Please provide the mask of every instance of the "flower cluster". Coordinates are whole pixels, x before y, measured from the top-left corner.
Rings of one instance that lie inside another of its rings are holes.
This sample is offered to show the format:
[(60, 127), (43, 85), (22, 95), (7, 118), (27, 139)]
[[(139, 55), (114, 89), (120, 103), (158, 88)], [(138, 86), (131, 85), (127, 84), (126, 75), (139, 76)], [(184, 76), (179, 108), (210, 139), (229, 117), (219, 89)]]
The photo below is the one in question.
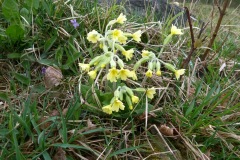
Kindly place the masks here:
[[(95, 79), (97, 75), (97, 73), (100, 69), (105, 67), (109, 64), (110, 64), (110, 68), (108, 71), (107, 75), (107, 79), (111, 82), (116, 82), (118, 79), (125, 80), (128, 78), (132, 78), (133, 80), (137, 80), (136, 72), (134, 70), (130, 71), (130, 70), (124, 68), (124, 63), (120, 56), (120, 55), (117, 54), (117, 51), (120, 51), (127, 61), (132, 59), (134, 53), (134, 49), (125, 50), (124, 46), (122, 46), (126, 44), (128, 40), (133, 40), (137, 42), (141, 42), (141, 31), (139, 30), (132, 34), (130, 33), (126, 33), (121, 30), (117, 29), (110, 29), (114, 24), (119, 23), (117, 24), (122, 24), (127, 20), (125, 15), (121, 14), (120, 14), (118, 18), (111, 21), (110, 21), (106, 27), (106, 31), (104, 35), (101, 34), (94, 30), (88, 33), (87, 36), (88, 41), (92, 43), (99, 43), (99, 47), (103, 50), (103, 54), (92, 59), (89, 64), (79, 63), (80, 68), (84, 71), (87, 71), (91, 79)], [(89, 71), (92, 66), (94, 66), (94, 70)]]
[[(95, 30), (93, 30), (87, 34), (87, 40), (92, 43), (97, 43), (101, 49), (103, 53), (100, 55), (94, 58), (87, 64), (83, 63), (78, 63), (82, 71), (86, 71), (91, 79), (96, 79), (98, 72), (106, 67), (107, 80), (111, 81), (109, 82), (126, 81), (129, 77), (133, 80), (137, 80), (137, 71), (139, 67), (145, 63), (147, 63), (147, 70), (145, 74), (146, 77), (151, 78), (154, 74), (158, 76), (162, 76), (161, 69), (161, 65), (163, 65), (169, 70), (173, 72), (178, 80), (180, 76), (184, 74), (185, 70), (183, 69), (177, 70), (173, 65), (164, 62), (156, 56), (156, 54), (151, 51), (147, 50), (142, 50), (142, 57), (135, 64), (132, 70), (125, 68), (125, 64), (122, 58), (123, 56), (127, 62), (132, 59), (135, 52), (133, 48), (129, 49), (125, 49), (125, 47), (129, 41), (141, 42), (142, 30), (137, 30), (136, 32), (132, 33), (125, 32), (119, 29), (113, 28), (114, 24), (124, 24), (127, 19), (126, 16), (121, 13), (118, 18), (110, 21), (107, 25), (104, 32), (106, 33), (102, 34)], [(125, 107), (124, 103), (128, 105), (130, 110), (133, 109), (133, 104), (138, 103), (139, 99), (138, 97), (134, 95), (132, 89), (126, 86), (118, 86), (117, 90), (114, 92), (114, 96), (111, 101), (109, 105), (107, 105), (102, 108), (103, 112), (108, 114), (112, 114), (112, 112), (117, 112), (120, 110), (124, 110)], [(158, 53), (158, 56), (162, 53), (165, 45), (169, 43), (173, 35), (179, 35), (184, 34), (175, 26), (171, 26), (171, 32), (165, 39), (162, 47), (160, 53)], [(144, 91), (148, 98), (153, 99), (156, 92), (154, 87), (149, 89), (135, 89), (135, 91)]]
[[(114, 96), (111, 101), (110, 104), (107, 105), (102, 108), (103, 112), (104, 112), (108, 114), (112, 114), (112, 112), (117, 112), (120, 110), (124, 110), (125, 108), (125, 106), (123, 102), (121, 101), (125, 100), (127, 105), (131, 111), (133, 108), (133, 104), (137, 104), (139, 101), (139, 97), (135, 95), (134, 96), (133, 90), (126, 86), (120, 86), (115, 90), (114, 95)], [(146, 90), (143, 88), (137, 88), (136, 91), (142, 92), (146, 92), (146, 96), (151, 99), (153, 98), (155, 93), (156, 93), (156, 89), (153, 87)]]

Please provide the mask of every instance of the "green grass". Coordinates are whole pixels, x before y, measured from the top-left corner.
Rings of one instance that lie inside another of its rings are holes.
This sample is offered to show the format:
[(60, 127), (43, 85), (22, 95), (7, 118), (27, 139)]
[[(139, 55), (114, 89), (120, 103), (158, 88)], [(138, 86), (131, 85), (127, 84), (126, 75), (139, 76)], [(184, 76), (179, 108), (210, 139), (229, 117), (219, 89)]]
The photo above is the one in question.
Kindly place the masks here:
[[(213, 159), (240, 159), (240, 134), (239, 125), (240, 105), (239, 70), (240, 66), (239, 45), (239, 20), (238, 9), (230, 8), (223, 22), (218, 36), (207, 60), (207, 68), (201, 68), (201, 62), (197, 61), (199, 55), (203, 53), (207, 45), (212, 29), (210, 24), (204, 34), (207, 38), (203, 45), (193, 57), (185, 75), (178, 81), (162, 66), (163, 73), (161, 77), (154, 76), (150, 79), (145, 79), (144, 75), (147, 66), (140, 67), (138, 72), (142, 73), (136, 83), (128, 80), (128, 86), (136, 89), (140, 85), (147, 87), (153, 86), (158, 88), (157, 95), (154, 99), (146, 103), (145, 96), (139, 93), (140, 100), (133, 112), (128, 109), (111, 115), (103, 113), (101, 107), (108, 104), (113, 96), (114, 88), (110, 85), (106, 88), (106, 80), (99, 81), (98, 86), (92, 87), (94, 82), (77, 67), (79, 62), (88, 62), (102, 52), (97, 45), (89, 43), (86, 34), (94, 29), (102, 33), (109, 21), (117, 17), (124, 9), (120, 6), (114, 6), (105, 10), (94, 3), (86, 2), (82, 0), (65, 2), (44, 0), (39, 2), (35, 0), (30, 0), (19, 1), (9, 0), (9, 4), (5, 1), (0, 2), (1, 6), (0, 13), (0, 140), (0, 159), (60, 159), (56, 156), (60, 154), (70, 160), (75, 159), (194, 159), (206, 159), (207, 155)], [(140, 28), (147, 31), (143, 34), (143, 43), (137, 45), (133, 43), (127, 44), (130, 49), (133, 45), (137, 50), (148, 49), (159, 53), (165, 35), (169, 33), (169, 27), (165, 26), (163, 30), (157, 25), (152, 22), (152, 16), (140, 17), (136, 15), (128, 15), (129, 20), (123, 29), (130, 31), (135, 31)], [(179, 66), (189, 50), (191, 41), (189, 31), (185, 28), (183, 37), (173, 37), (173, 42), (166, 46), (160, 59)], [(64, 78), (59, 85), (50, 89), (45, 88), (44, 77), (41, 72), (43, 66), (51, 66), (58, 67), (62, 72)], [(197, 7), (204, 4), (197, 3), (193, 10), (202, 19), (206, 19), (206, 13), (210, 14), (211, 6)], [(69, 23), (73, 16), (81, 26), (76, 29)], [(167, 134), (159, 127), (165, 124), (170, 128), (162, 128), (168, 131), (173, 131), (173, 134)], [(224, 62), (226, 66), (220, 74), (219, 69)], [(216, 21), (217, 15), (209, 21), (214, 25)], [(144, 110), (147, 104), (149, 109), (147, 118)], [(131, 69), (132, 61), (126, 64)], [(11, 6), (11, 12), (4, 6)], [(145, 129), (146, 117), (149, 122)], [(139, 60), (138, 55), (132, 59)]]

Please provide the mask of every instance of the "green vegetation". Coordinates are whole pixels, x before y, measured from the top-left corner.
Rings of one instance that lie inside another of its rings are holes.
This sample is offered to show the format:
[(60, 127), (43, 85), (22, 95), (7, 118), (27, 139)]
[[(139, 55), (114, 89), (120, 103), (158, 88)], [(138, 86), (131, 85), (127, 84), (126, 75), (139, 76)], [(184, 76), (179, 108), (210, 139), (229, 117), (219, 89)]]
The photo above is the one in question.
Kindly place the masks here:
[[(142, 50), (148, 50), (161, 58), (161, 75), (149, 73), (149, 59), (137, 69), (138, 80), (132, 78), (114, 83), (110, 82), (107, 77), (107, 70), (102, 70), (98, 77), (91, 79), (82, 65), (80, 68), (78, 63), (87, 64), (103, 52), (98, 43), (91, 43), (87, 34), (94, 30), (101, 34), (105, 34), (105, 28), (110, 21), (119, 17), (120, 13), (126, 14), (124, 7), (115, 5), (108, 8), (102, 8), (96, 3), (83, 0), (64, 1), (38, 0), (2, 0), (0, 4), (0, 135), (0, 159), (66, 159), (70, 160), (77, 159), (206, 159), (240, 159), (240, 153), (240, 86), (240, 50), (238, 45), (240, 41), (239, 8), (228, 8), (213, 46), (205, 62), (198, 60), (205, 50), (218, 19), (218, 7), (207, 5), (200, 8), (201, 3), (190, 4), (193, 13), (203, 20), (209, 23), (201, 38), (206, 37), (201, 47), (197, 48), (183, 76), (177, 77), (175, 70), (180, 69), (183, 61), (187, 56), (191, 45), (191, 40), (189, 27), (182, 27), (183, 35), (171, 36), (171, 41), (167, 38), (171, 32), (171, 19), (164, 24), (154, 22), (151, 14), (144, 17), (136, 15), (128, 15), (125, 24), (114, 24), (114, 28), (118, 28), (128, 33), (135, 33), (140, 29), (142, 33), (140, 43), (133, 40), (123, 46), (127, 50), (134, 48), (133, 56), (125, 62), (126, 55), (118, 55), (124, 60), (124, 64), (127, 69), (132, 70), (141, 57)], [(133, 109), (129, 108), (129, 101), (125, 100), (127, 94), (122, 92), (125, 109), (114, 112), (103, 112), (102, 107), (108, 105), (116, 93), (114, 93), (119, 85), (123, 90), (129, 87), (140, 100), (132, 99)], [(148, 96), (147, 88), (155, 88), (156, 94), (151, 99), (145, 97)], [(196, 26), (193, 31), (196, 37), (200, 29)], [(175, 67), (164, 65), (164, 63), (171, 64)], [(106, 63), (106, 67), (111, 67)]]

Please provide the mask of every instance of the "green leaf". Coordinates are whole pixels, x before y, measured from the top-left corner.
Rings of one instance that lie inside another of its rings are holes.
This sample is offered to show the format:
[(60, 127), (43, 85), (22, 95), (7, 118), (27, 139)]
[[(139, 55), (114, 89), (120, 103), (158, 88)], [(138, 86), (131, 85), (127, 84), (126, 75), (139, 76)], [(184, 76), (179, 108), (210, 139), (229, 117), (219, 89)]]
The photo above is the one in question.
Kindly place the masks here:
[(62, 47), (58, 47), (56, 51), (55, 52), (55, 59), (56, 59), (59, 66), (62, 66), (62, 62), (63, 52), (63, 48)]
[(51, 160), (51, 157), (47, 151), (44, 151), (42, 154), (45, 160)]
[(9, 129), (5, 129), (7, 128), (3, 129), (5, 128), (1, 129), (0, 130), (0, 136), (3, 137), (7, 136), (9, 133), (10, 132)]
[(20, 82), (25, 85), (29, 85), (30, 83), (30, 78), (27, 77), (23, 75), (18, 73), (14, 73), (14, 77)]
[(80, 149), (91, 150), (87, 148), (82, 146), (71, 144), (65, 144), (55, 143), (57, 144), (52, 144), (51, 146), (65, 148), (71, 148)]
[(100, 92), (99, 99), (102, 103), (103, 104), (109, 104), (109, 103), (113, 97), (114, 95), (114, 93), (112, 92), (108, 92), (104, 93)]
[(191, 112), (192, 114), (192, 112), (195, 106), (197, 110), (197, 107), (195, 105), (195, 101), (194, 99), (188, 107), (187, 105), (187, 109), (185, 114), (186, 118)]
[(66, 51), (68, 59), (67, 60), (65, 65), (69, 66), (74, 63), (74, 62), (78, 60), (78, 59), (81, 55), (80, 52), (77, 51), (73, 45), (69, 43), (69, 50), (71, 51), (67, 52)]
[(38, 9), (39, 7), (39, 0), (25, 0), (25, 4), (27, 4), (29, 8), (33, 8)]
[(29, 127), (25, 120), (23, 120), (21, 116), (20, 118), (15, 111), (14, 115), (13, 115), (16, 120), (17, 122), (18, 120), (18, 123), (26, 129), (26, 133), (30, 136), (28, 137), (31, 137), (33, 140), (34, 138), (30, 128)]
[(17, 59), (21, 58), (22, 54), (20, 53), (9, 53), (11, 54), (7, 54), (7, 58), (12, 59)]
[(25, 20), (29, 23), (27, 24), (31, 24), (31, 18), (32, 18), (28, 9), (26, 8), (21, 8), (20, 13), (21, 16), (25, 18)]
[(49, 50), (53, 45), (57, 39), (57, 36), (54, 36), (52, 37), (46, 41), (45, 45), (44, 46), (44, 52), (48, 52)]
[(139, 146), (126, 148), (119, 150), (115, 152), (114, 152), (108, 156), (108, 158), (121, 154), (122, 154), (129, 151), (135, 150), (142, 147), (144, 145), (141, 145)]
[(2, 10), (3, 14), (8, 21), (13, 22), (17, 20), (19, 23), (20, 21), (20, 17), (18, 5), (16, 1), (14, 0), (5, 0), (2, 5)]
[(0, 99), (4, 101), (8, 101), (9, 99), (7, 93), (0, 93)]
[(49, 66), (53, 66), (51, 65), (55, 64), (55, 60), (53, 59), (41, 59), (37, 61), (39, 62), (38, 63)]
[(16, 159), (20, 159), (22, 158), (20, 152), (19, 146), (17, 138), (17, 130), (15, 128), (13, 116), (10, 114), (9, 119), (9, 130), (11, 130), (11, 134), (12, 138), (15, 151), (16, 157)]
[(13, 41), (15, 42), (19, 40), (23, 39), (24, 35), (24, 29), (19, 25), (11, 25), (6, 29), (6, 33), (9, 38)]

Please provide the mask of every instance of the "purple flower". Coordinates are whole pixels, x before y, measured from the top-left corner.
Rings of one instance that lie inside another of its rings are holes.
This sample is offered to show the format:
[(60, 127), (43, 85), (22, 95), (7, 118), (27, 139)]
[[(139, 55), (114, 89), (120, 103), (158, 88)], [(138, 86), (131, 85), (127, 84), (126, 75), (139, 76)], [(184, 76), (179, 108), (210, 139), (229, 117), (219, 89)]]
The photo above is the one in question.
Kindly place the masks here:
[(79, 25), (76, 20), (77, 19), (74, 19), (70, 20), (70, 21), (74, 27), (76, 29)]
[(41, 72), (43, 75), (46, 73), (46, 68), (44, 67), (42, 67)]

